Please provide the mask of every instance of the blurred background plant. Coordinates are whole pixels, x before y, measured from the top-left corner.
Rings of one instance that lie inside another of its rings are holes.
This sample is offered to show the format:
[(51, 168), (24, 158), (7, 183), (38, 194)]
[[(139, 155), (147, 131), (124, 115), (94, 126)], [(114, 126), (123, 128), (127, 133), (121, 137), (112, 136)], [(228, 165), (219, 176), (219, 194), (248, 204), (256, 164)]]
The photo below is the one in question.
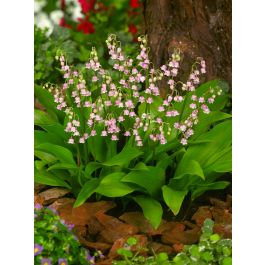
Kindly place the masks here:
[(99, 56), (103, 59), (102, 64), (105, 68), (109, 66), (107, 62), (108, 58), (104, 43), (109, 33), (115, 33), (123, 44), (125, 51), (129, 53), (133, 52), (138, 34), (142, 33), (141, 29), (143, 28), (142, 3), (138, 0), (68, 0), (53, 1), (51, 0), (35, 0), (35, 16), (34, 39), (34, 62), (35, 60), (34, 75), (35, 83), (41, 85), (47, 82), (58, 82), (62, 81), (58, 72), (54, 72), (55, 64), (54, 58), (58, 49), (67, 55), (68, 63), (77, 65), (86, 61), (89, 55), (92, 46), (96, 46)]

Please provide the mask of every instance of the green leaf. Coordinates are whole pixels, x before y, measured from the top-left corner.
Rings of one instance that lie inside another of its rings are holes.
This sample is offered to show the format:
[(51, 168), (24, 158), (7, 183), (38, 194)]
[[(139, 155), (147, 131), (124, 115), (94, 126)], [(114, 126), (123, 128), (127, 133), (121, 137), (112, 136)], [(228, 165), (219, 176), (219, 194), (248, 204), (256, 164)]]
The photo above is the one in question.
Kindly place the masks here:
[(102, 164), (106, 166), (125, 166), (129, 164), (131, 160), (132, 160), (140, 156), (143, 152), (142, 153), (139, 149), (126, 145), (121, 152), (113, 157), (109, 160), (103, 163)]
[[(175, 175), (177, 178), (187, 171), (187, 168), (191, 169), (191, 161), (194, 160), (198, 163), (203, 171), (206, 179), (214, 169), (214, 164), (223, 161), (231, 160), (232, 127), (232, 123), (230, 119), (217, 125), (212, 129), (208, 132), (203, 134), (196, 139), (196, 141), (203, 141), (199, 144), (189, 146), (186, 152), (179, 163)], [(202, 142), (207, 140), (208, 142)], [(195, 166), (194, 162), (192, 166)]]
[(69, 189), (71, 189), (71, 187), (64, 181), (57, 177), (51, 173), (44, 170), (39, 170), (35, 169), (34, 175), (36, 176), (34, 178), (35, 182), (46, 185), (53, 186), (65, 187)]
[(96, 192), (102, 195), (109, 197), (121, 197), (130, 193), (134, 191), (131, 187), (121, 181), (122, 177), (124, 177), (125, 173), (121, 172), (115, 172), (104, 177), (101, 181), (99, 185), (96, 190)]
[(83, 204), (96, 190), (99, 184), (99, 179), (92, 179), (88, 181), (87, 181), (79, 193), (74, 205), (74, 208), (79, 206)]
[(39, 160), (36, 160), (34, 163), (37, 170), (41, 170), (46, 169), (44, 168), (47, 163), (47, 162)]
[(56, 119), (55, 121), (51, 116), (44, 112), (40, 110), (36, 109), (34, 109), (34, 124), (37, 125), (47, 125), (56, 123)]
[(58, 159), (57, 157), (48, 153), (42, 151), (36, 150), (34, 150), (34, 156), (35, 156), (47, 163), (51, 163), (57, 161)]
[(205, 177), (202, 169), (199, 163), (195, 160), (190, 160), (188, 164), (187, 162), (184, 167), (179, 166), (177, 170), (174, 178), (176, 179), (180, 179), (181, 178), (185, 175), (194, 175), (198, 176), (203, 179), (205, 179)]
[(194, 130), (195, 134), (194, 135), (191, 139), (195, 139), (203, 133), (207, 131), (213, 123), (223, 120), (228, 119), (232, 117), (232, 115), (223, 112), (217, 111), (213, 111), (208, 114), (201, 113), (199, 116), (199, 120), (198, 124), (194, 126)]
[(143, 213), (145, 217), (156, 230), (159, 226), (161, 222), (162, 218), (163, 210), (159, 202), (151, 197), (141, 195), (139, 196), (133, 197), (134, 201), (142, 208), (143, 212)]
[(210, 237), (211, 234), (212, 236), (213, 231), (214, 221), (208, 218), (206, 219), (205, 219), (202, 229), (203, 234), (204, 234)]
[(129, 250), (127, 249), (121, 248), (117, 250), (117, 252), (118, 254), (127, 258), (129, 258), (133, 257), (133, 253)]
[(56, 169), (68, 169), (70, 170), (75, 169), (75, 170), (79, 169), (76, 165), (65, 163), (57, 163), (53, 165), (48, 168), (48, 171)]
[(94, 160), (97, 161), (101, 162), (105, 161), (106, 157), (106, 147), (105, 138), (99, 135), (96, 135), (96, 136), (88, 138), (87, 143), (88, 150), (92, 153)]
[(221, 264), (222, 265), (232, 265), (232, 258), (231, 257), (227, 257), (225, 258), (224, 258)]
[(146, 164), (142, 162), (140, 162), (136, 164), (134, 168), (130, 168), (130, 170), (134, 171), (134, 170), (138, 171), (139, 170), (144, 170), (149, 171), (148, 165), (147, 167)]
[(34, 109), (34, 124), (39, 126), (49, 133), (55, 134), (60, 137), (62, 141), (66, 141), (68, 138), (68, 134), (63, 130), (65, 130), (64, 126), (57, 121), (50, 115), (40, 110)]
[(86, 165), (85, 169), (85, 173), (89, 176), (91, 176), (92, 173), (96, 170), (102, 167), (102, 164), (101, 164), (97, 162), (90, 162)]
[(164, 261), (168, 261), (168, 254), (163, 252), (161, 253), (159, 253), (156, 258), (156, 262), (163, 263)]
[(129, 246), (133, 246), (137, 244), (137, 242), (138, 242), (136, 238), (132, 237), (128, 238), (126, 242)]
[(64, 147), (61, 146), (48, 143), (44, 143), (35, 147), (35, 149), (49, 153), (55, 156), (63, 163), (68, 163), (72, 165), (76, 165), (76, 164), (73, 157), (72, 152)]
[(161, 188), (164, 184), (165, 180), (165, 174), (164, 170), (158, 167), (148, 167), (149, 170), (142, 170), (132, 171), (124, 177), (122, 178), (122, 182), (128, 182), (136, 184), (145, 189), (151, 196), (155, 196), (159, 193)]
[(186, 190), (180, 191), (174, 190), (166, 185), (162, 187), (163, 197), (167, 205), (172, 211), (174, 215), (176, 215), (178, 214), (181, 207), (183, 201), (188, 191)]
[(192, 257), (199, 259), (200, 258), (200, 254), (199, 247), (196, 245), (192, 245), (189, 250), (190, 253)]
[(230, 185), (232, 183), (225, 181), (216, 181), (218, 182), (208, 183), (207, 183), (203, 185), (198, 185), (192, 192), (192, 194), (191, 199), (194, 200), (199, 196), (202, 195), (205, 191), (210, 190), (215, 190), (224, 189)]
[(45, 131), (38, 130), (34, 130), (34, 145), (37, 146), (44, 143), (50, 143), (60, 145), (64, 145), (64, 143), (62, 139), (57, 135), (53, 133), (49, 133)]
[(56, 108), (56, 103), (54, 102), (54, 98), (52, 94), (46, 89), (40, 86), (35, 84), (34, 87), (34, 93), (37, 98), (44, 107), (49, 111), (55, 112), (58, 117), (60, 116), (63, 117), (64, 115), (64, 113)]
[(214, 257), (212, 253), (209, 251), (205, 251), (207, 252), (203, 252), (201, 253), (201, 257), (204, 261), (208, 262), (209, 265), (210, 261), (213, 261)]

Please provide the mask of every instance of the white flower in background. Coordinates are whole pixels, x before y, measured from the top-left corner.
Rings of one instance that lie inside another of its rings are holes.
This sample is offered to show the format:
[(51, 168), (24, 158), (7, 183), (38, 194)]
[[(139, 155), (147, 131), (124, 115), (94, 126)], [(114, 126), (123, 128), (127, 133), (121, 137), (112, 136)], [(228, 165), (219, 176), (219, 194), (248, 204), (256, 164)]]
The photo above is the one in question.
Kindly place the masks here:
[(51, 20), (49, 18), (46, 13), (42, 12), (41, 12), (36, 15), (35, 16), (34, 21), (37, 26), (42, 29), (48, 28), (48, 31), (46, 35), (48, 36), (52, 33), (53, 29), (53, 24)]
[(63, 11), (59, 10), (54, 10), (56, 11), (52, 11), (50, 14), (50, 17), (53, 23), (57, 25), (58, 25), (61, 19), (64, 15)]
[(36, 13), (40, 12), (45, 5), (46, 5), (46, 1), (44, 0), (40, 0), (38, 1), (34, 1), (34, 13)]
[[(75, 21), (77, 21), (78, 18), (83, 18), (84, 16), (82, 12), (81, 6), (77, 3), (79, 1), (76, 1), (66, 0), (66, 6), (69, 6), (68, 11), (69, 9), (69, 11), (72, 15), (72, 19)], [(67, 5), (69, 4), (67, 3), (72, 3), (70, 2), (74, 3), (74, 6)]]

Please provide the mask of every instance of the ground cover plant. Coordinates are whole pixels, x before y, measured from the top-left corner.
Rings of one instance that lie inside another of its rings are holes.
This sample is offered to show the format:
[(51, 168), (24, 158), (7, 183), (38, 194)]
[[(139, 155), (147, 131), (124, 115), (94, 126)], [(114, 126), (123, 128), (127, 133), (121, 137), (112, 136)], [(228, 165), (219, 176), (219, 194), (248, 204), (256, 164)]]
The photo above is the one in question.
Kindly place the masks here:
[(102, 256), (101, 252), (97, 252), (92, 256), (87, 249), (84, 249), (76, 237), (72, 232), (74, 226), (71, 224), (66, 224), (58, 215), (56, 211), (51, 208), (42, 207), (41, 205), (37, 203), (34, 210), (34, 264), (49, 265), (53, 264), (64, 265), (76, 264), (85, 265), (94, 264), (96, 258)]
[[(105, 70), (101, 65), (96, 49), (92, 49), (85, 67), (76, 69), (70, 65), (62, 51), (58, 51), (57, 58), (64, 81), (64, 84), (47, 84), (43, 87), (36, 85), (34, 93), (46, 111), (35, 109), (35, 182), (48, 185), (69, 188), (76, 197), (75, 207), (80, 206), (89, 198), (99, 199), (103, 197), (122, 198), (121, 202), (125, 204), (132, 200), (141, 207), (145, 216), (156, 229), (160, 225), (163, 213), (162, 205), (167, 205), (174, 215), (178, 214), (185, 197), (193, 200), (208, 190), (223, 189), (231, 183), (217, 179), (227, 172), (231, 172), (231, 115), (221, 111), (226, 104), (227, 96), (224, 90), (225, 86), (222, 82), (215, 80), (199, 85), (201, 77), (206, 71), (205, 61), (200, 57), (193, 65), (187, 81), (183, 82), (177, 78), (182, 57), (180, 50), (175, 50), (168, 63), (158, 69), (154, 69), (148, 57), (148, 48), (146, 36), (139, 37), (140, 50), (136, 56), (126, 56), (116, 35), (110, 35), (106, 41), (110, 57), (111, 70)], [(159, 85), (164, 80), (168, 86), (166, 99), (161, 99)]]
[(188, 245), (185, 246), (183, 251), (179, 253), (174, 257), (170, 258), (167, 253), (162, 252), (158, 254), (156, 252), (154, 256), (147, 257), (140, 253), (145, 253), (147, 250), (139, 245), (134, 252), (131, 247), (137, 246), (138, 242), (137, 239), (132, 237), (127, 240), (123, 248), (118, 249), (118, 253), (122, 258), (122, 260), (113, 261), (112, 265), (141, 265), (139, 264), (148, 265), (187, 265), (191, 264), (198, 265), (232, 265), (232, 239), (222, 239), (217, 233), (213, 233), (213, 228), (214, 222), (210, 219), (206, 219), (203, 224), (202, 231), (198, 244)]

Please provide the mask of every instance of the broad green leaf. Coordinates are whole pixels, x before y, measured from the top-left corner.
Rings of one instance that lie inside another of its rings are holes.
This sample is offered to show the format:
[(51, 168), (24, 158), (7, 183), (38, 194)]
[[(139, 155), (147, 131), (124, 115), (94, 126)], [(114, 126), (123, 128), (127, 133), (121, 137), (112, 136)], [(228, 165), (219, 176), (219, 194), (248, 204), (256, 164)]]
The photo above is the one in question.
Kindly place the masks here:
[(40, 110), (34, 109), (34, 124), (39, 126), (48, 132), (56, 135), (62, 138), (62, 139), (60, 140), (65, 141), (69, 138), (69, 135), (64, 131), (65, 129), (63, 125), (58, 122), (50, 115)]
[(161, 155), (161, 159), (158, 159), (157, 167), (162, 168), (160, 169), (166, 170), (168, 166), (172, 164), (173, 158), (172, 156), (167, 155), (167, 153)]
[(216, 182), (210, 183), (203, 185), (198, 186), (197, 188), (192, 191), (191, 199), (194, 200), (208, 190), (215, 190), (224, 189), (230, 185), (231, 183), (227, 181), (218, 181)]
[(90, 162), (86, 165), (85, 169), (85, 173), (89, 176), (91, 176), (92, 173), (96, 170), (102, 167), (102, 164), (101, 164), (97, 162)]
[(150, 195), (155, 196), (159, 193), (161, 188), (164, 184), (165, 180), (165, 174), (164, 170), (158, 167), (148, 167), (149, 170), (142, 170), (132, 171), (124, 177), (122, 178), (122, 182), (128, 182), (136, 184), (145, 189)]
[(210, 125), (218, 121), (219, 121), (231, 118), (233, 116), (231, 115), (223, 112), (217, 111), (213, 111), (208, 114), (201, 113), (199, 116), (199, 120), (198, 124), (194, 126), (194, 130), (195, 134), (194, 135), (191, 139), (195, 139), (203, 133), (207, 131), (210, 127)]
[(34, 150), (34, 156), (35, 156), (47, 163), (51, 163), (57, 161), (58, 159), (57, 157), (49, 153), (37, 150)]
[(77, 170), (75, 169), (79, 169), (76, 165), (65, 163), (57, 163), (53, 165), (48, 168), (48, 171), (56, 169), (67, 169), (71, 170), (73, 169)]
[(38, 160), (37, 159), (34, 163), (37, 170), (43, 170), (45, 166), (47, 163), (46, 161)]
[(79, 193), (74, 205), (74, 208), (79, 206), (83, 204), (96, 190), (96, 189), (98, 186), (100, 181), (98, 180), (100, 179), (92, 179), (88, 181), (87, 181)]
[(142, 208), (143, 212), (143, 213), (145, 217), (156, 230), (159, 226), (161, 222), (162, 218), (163, 210), (159, 202), (151, 197), (141, 195), (139, 196), (133, 197), (134, 201)]
[(58, 117), (62, 117), (64, 116), (64, 112), (60, 111), (56, 108), (56, 103), (54, 102), (54, 98), (52, 94), (46, 89), (40, 86), (35, 84), (34, 87), (34, 93), (37, 98), (42, 105), (49, 111), (51, 111), (55, 113)]
[(44, 170), (40, 170), (42, 171), (36, 169), (34, 173), (35, 177), (34, 178), (35, 182), (46, 185), (55, 186), (65, 187), (71, 189), (71, 188), (66, 182), (61, 179), (57, 177), (51, 173)]
[(171, 188), (165, 185), (165, 186), (162, 187), (163, 197), (167, 205), (172, 211), (174, 215), (176, 215), (178, 214), (181, 207), (183, 201), (188, 191), (186, 190), (178, 191)]
[(142, 162), (140, 162), (136, 164), (134, 168), (130, 168), (130, 170), (134, 171), (134, 170), (138, 171), (139, 170), (145, 170), (149, 171), (148, 165), (147, 167), (146, 164)]
[(40, 145), (35, 147), (35, 149), (49, 153), (55, 156), (63, 163), (67, 163), (72, 165), (76, 165), (71, 151), (70, 151), (64, 147), (57, 145), (46, 143)]
[(137, 148), (131, 147), (127, 145), (126, 145), (121, 152), (113, 157), (109, 160), (103, 163), (102, 164), (106, 166), (124, 166), (129, 164), (131, 160), (132, 160), (140, 156), (143, 153)]
[(222, 173), (227, 172), (231, 172), (232, 170), (232, 146), (229, 147), (223, 150), (223, 152), (220, 152), (216, 155), (218, 156), (214, 156), (208, 161), (212, 163), (207, 167), (205, 169), (205, 174), (209, 174), (212, 172), (218, 172)]
[(36, 109), (34, 109), (34, 124), (37, 125), (47, 125), (56, 123), (56, 119), (55, 121), (51, 116), (44, 112), (40, 110)]
[(185, 175), (194, 175), (198, 176), (203, 179), (205, 179), (205, 177), (202, 169), (199, 163), (195, 160), (190, 160), (188, 164), (187, 162), (184, 169), (184, 167), (179, 167), (174, 178), (177, 179), (181, 178)]
[(169, 151), (174, 150), (174, 151), (178, 149), (179, 145), (180, 146), (182, 145), (177, 141), (173, 141), (175, 142), (169, 142), (164, 145), (158, 145), (160, 146), (156, 147), (154, 153), (153, 150), (149, 152), (149, 153), (146, 157), (144, 162), (146, 163), (150, 161), (153, 158), (155, 158), (161, 154), (162, 154)]
[[(61, 138), (62, 142), (63, 140), (66, 145), (67, 140), (70, 138), (69, 134), (65, 132), (65, 130), (64, 126), (59, 123), (54, 123), (54, 124), (40, 125), (43, 129), (49, 133), (55, 134), (56, 135)], [(72, 145), (68, 144), (70, 148), (70, 145), (72, 148)]]
[[(186, 171), (190, 166), (192, 160), (197, 161), (204, 173), (207, 168), (213, 167), (213, 164), (223, 160), (221, 160), (223, 156), (227, 156), (231, 150), (232, 136), (232, 124), (231, 120), (227, 120), (217, 125), (212, 129), (208, 132), (203, 134), (196, 139), (196, 141), (203, 141), (199, 144), (189, 146), (186, 152), (182, 158), (175, 173), (175, 177), (178, 177)], [(207, 169), (207, 175), (205, 175), (206, 179), (210, 173)], [(207, 141), (209, 142), (202, 142)]]
[(101, 162), (105, 161), (106, 157), (106, 147), (105, 138), (99, 135), (96, 135), (96, 136), (88, 138), (87, 143), (88, 150), (92, 153), (93, 156), (95, 161)]
[(57, 135), (53, 133), (49, 133), (45, 131), (38, 130), (34, 130), (34, 145), (37, 146), (44, 143), (48, 143), (60, 145), (64, 145), (64, 140), (63, 142), (62, 138)]
[(115, 172), (104, 177), (101, 181), (99, 185), (96, 190), (96, 192), (102, 195), (109, 197), (121, 197), (130, 193), (134, 191), (130, 186), (122, 182), (121, 181), (122, 177), (124, 177), (125, 173), (121, 172)]

